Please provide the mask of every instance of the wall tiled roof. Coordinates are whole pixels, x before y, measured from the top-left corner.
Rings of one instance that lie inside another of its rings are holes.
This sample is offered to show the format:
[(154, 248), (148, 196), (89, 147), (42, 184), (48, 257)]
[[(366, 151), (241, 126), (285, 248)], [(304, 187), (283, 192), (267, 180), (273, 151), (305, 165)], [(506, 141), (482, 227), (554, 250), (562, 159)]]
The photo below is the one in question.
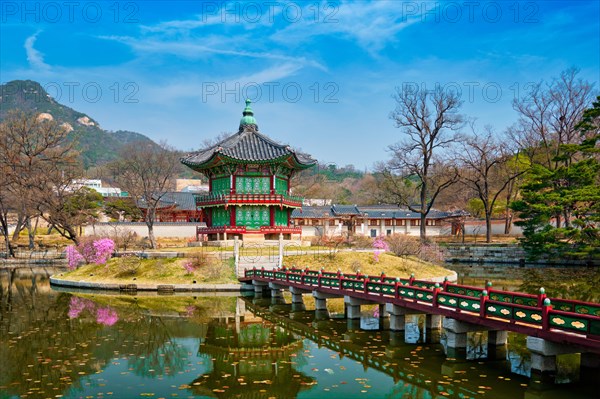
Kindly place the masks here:
[[(321, 218), (326, 217), (330, 218), (346, 216), (354, 216), (367, 219), (420, 219), (420, 214), (394, 205), (361, 206), (353, 205), (335, 205), (329, 206), (303, 206), (302, 211), (297, 209), (293, 211), (292, 218)], [(441, 219), (453, 216), (456, 216), (452, 213), (435, 210), (431, 210), (426, 218), (431, 219)]]
[[(175, 210), (188, 211), (196, 211), (196, 203), (194, 194), (190, 192), (165, 192), (160, 198), (158, 205), (158, 208), (167, 208), (175, 206)], [(145, 208), (144, 202), (142, 200), (139, 204), (140, 208)]]

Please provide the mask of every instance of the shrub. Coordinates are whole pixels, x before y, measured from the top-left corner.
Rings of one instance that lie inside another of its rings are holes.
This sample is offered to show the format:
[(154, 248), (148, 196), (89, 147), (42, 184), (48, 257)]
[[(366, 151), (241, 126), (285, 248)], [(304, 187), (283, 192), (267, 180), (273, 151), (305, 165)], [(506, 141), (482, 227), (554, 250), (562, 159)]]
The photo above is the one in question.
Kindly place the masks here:
[(361, 269), (362, 265), (360, 261), (356, 260), (353, 260), (350, 266), (354, 273), (358, 273)]
[(220, 260), (208, 255), (204, 253), (197, 253), (185, 261), (183, 265), (184, 268), (189, 274), (198, 273), (203, 276), (208, 280), (216, 280), (226, 276), (231, 272), (230, 268), (227, 268)]
[(372, 248), (373, 244), (373, 239), (367, 236), (357, 235), (352, 238), (351, 244), (356, 248), (363, 249)]
[(435, 242), (425, 242), (421, 244), (420, 249), (419, 257), (424, 260), (429, 262), (436, 263), (443, 263), (445, 255), (444, 253), (444, 249)]
[(136, 256), (129, 255), (125, 256), (121, 256), (117, 264), (118, 270), (115, 276), (118, 277), (125, 277), (132, 276), (136, 275), (141, 264), (141, 260)]
[(92, 237), (81, 240), (77, 246), (73, 245), (67, 246), (66, 253), (69, 269), (75, 269), (83, 264), (95, 263), (96, 264), (106, 264), (112, 255), (115, 249), (114, 241), (108, 238), (95, 239)]
[(419, 238), (405, 234), (394, 234), (389, 236), (384, 239), (388, 245), (389, 250), (397, 256), (408, 256), (412, 255), (417, 256), (420, 252), (421, 244)]

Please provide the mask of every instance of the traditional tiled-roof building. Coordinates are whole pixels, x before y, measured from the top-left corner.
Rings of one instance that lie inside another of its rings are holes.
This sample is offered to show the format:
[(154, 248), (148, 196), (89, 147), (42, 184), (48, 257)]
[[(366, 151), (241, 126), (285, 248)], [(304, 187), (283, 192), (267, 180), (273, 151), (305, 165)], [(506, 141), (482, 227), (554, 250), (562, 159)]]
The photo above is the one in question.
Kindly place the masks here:
[[(373, 237), (384, 235), (399, 234), (419, 235), (420, 223), (420, 214), (394, 205), (377, 205), (371, 206), (349, 205), (340, 205), (334, 204), (330, 206), (306, 206), (299, 210), (293, 210), (292, 219), (294, 226), (301, 227), (304, 236), (338, 235), (344, 234), (355, 235), (363, 235)], [(452, 213), (431, 210), (426, 219), (428, 235), (436, 235), (448, 233), (443, 230), (450, 230), (448, 220), (453, 219), (456, 215)]]
[(182, 163), (192, 169), (205, 175), (209, 182), (209, 195), (197, 195), (195, 204), (203, 209), (208, 227), (198, 229), (198, 234), (212, 240), (226, 240), (234, 237), (268, 239), (284, 234), (284, 238), (299, 238), (301, 231), (300, 227), (291, 226), (291, 215), (293, 210), (302, 208), (302, 198), (290, 194), (290, 178), (298, 171), (315, 165), (316, 161), (308, 155), (294, 150), (289, 146), (278, 143), (260, 132), (248, 99), (237, 133), (208, 148), (192, 153), (181, 159)]

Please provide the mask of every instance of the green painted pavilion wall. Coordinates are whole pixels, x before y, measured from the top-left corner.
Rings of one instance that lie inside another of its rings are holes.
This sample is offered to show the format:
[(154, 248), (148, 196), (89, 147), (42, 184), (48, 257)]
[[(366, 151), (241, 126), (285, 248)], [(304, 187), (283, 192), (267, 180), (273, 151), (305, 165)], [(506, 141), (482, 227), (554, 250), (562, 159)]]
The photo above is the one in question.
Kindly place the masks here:
[(270, 177), (256, 177), (236, 176), (236, 193), (243, 194), (270, 194)]
[(236, 206), (236, 226), (245, 226), (250, 229), (258, 229), (262, 226), (270, 226), (270, 214), (268, 206)]

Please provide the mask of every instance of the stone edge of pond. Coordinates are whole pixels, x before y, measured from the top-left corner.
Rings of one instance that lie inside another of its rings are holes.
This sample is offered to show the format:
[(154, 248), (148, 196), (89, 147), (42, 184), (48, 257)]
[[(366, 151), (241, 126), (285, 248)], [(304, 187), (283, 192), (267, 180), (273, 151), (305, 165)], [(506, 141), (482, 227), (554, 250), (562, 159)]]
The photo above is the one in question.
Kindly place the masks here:
[(51, 276), (50, 281), (51, 285), (73, 288), (96, 290), (121, 291), (145, 291), (168, 292), (237, 292), (249, 290), (254, 289), (241, 284), (230, 283), (232, 284), (149, 284), (147, 283), (143, 284), (109, 283), (78, 281), (61, 279)]
[(450, 282), (457, 282), (458, 278), (458, 275), (456, 271), (451, 271), (451, 274), (447, 275), (448, 276), (436, 277), (429, 278), (423, 279), (429, 281), (436, 283), (443, 283), (445, 279), (446, 280)]

